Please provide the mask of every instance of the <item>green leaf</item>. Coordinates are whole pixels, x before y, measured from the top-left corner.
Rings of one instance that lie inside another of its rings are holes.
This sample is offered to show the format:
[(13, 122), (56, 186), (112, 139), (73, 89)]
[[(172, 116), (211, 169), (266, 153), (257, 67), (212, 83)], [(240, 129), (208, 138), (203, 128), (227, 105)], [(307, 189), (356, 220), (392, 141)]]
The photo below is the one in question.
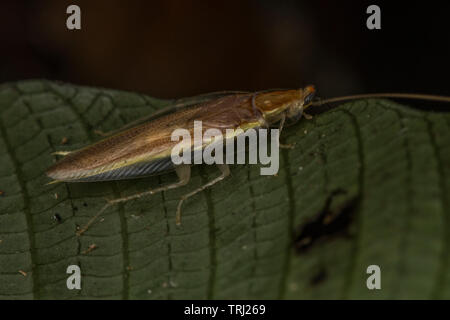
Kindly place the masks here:
[[(53, 299), (101, 298), (124, 299), (217, 299), (390, 298), (450, 298), (450, 204), (450, 114), (444, 113), (420, 112), (387, 100), (363, 100), (345, 104), (285, 129), (282, 136), (282, 143), (295, 143), (295, 149), (282, 149), (280, 170), (277, 176), (260, 176), (258, 165), (233, 165), (231, 177), (185, 202), (182, 227), (175, 227), (175, 211), (179, 197), (220, 173), (212, 166), (194, 166), (192, 180), (188, 186), (112, 207), (81, 238), (75, 235), (77, 226), (83, 225), (103, 206), (105, 197), (117, 197), (142, 191), (177, 179), (174, 174), (145, 179), (106, 183), (81, 183), (45, 185), (49, 180), (43, 173), (54, 161), (53, 151), (76, 149), (99, 138), (93, 129), (111, 130), (172, 103), (138, 94), (42, 81), (24, 81), (0, 86), (0, 203), (0, 298)], [(68, 290), (66, 268), (73, 264), (81, 266), (82, 290)], [(368, 265), (378, 265), (381, 269), (381, 290), (367, 290)], [(85, 251), (94, 243), (97, 247), (89, 252)]]

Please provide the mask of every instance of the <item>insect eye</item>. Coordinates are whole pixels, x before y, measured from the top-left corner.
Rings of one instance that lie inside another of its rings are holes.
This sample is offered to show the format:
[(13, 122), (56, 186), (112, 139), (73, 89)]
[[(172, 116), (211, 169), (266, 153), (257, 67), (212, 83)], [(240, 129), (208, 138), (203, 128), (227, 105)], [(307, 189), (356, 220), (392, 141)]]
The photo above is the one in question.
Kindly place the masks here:
[(304, 97), (303, 101), (303, 105), (309, 105), (313, 100), (314, 99), (316, 90), (315, 90), (314, 86), (310, 85), (306, 87), (303, 90)]
[(315, 93), (313, 92), (309, 94), (305, 97), (304, 101), (304, 105), (307, 105), (311, 103), (315, 96)]

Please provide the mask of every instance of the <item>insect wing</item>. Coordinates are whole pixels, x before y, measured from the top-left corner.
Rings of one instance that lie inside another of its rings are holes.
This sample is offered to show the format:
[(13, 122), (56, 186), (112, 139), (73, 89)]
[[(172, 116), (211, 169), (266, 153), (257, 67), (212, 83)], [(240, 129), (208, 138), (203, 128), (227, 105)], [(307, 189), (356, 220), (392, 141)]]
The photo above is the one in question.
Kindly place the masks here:
[(68, 155), (47, 170), (47, 175), (56, 180), (76, 182), (80, 181), (103, 181), (134, 178), (156, 174), (174, 168), (170, 156), (172, 148), (179, 142), (171, 140), (172, 133), (175, 129), (186, 128), (194, 136), (194, 121), (203, 121), (203, 132), (210, 128), (218, 128), (224, 130), (228, 128), (236, 129), (242, 124), (253, 122), (256, 124), (261, 115), (254, 113), (249, 102), (252, 94), (225, 95), (225, 97), (194, 106), (187, 104), (163, 115), (159, 115), (154, 119), (105, 139)]

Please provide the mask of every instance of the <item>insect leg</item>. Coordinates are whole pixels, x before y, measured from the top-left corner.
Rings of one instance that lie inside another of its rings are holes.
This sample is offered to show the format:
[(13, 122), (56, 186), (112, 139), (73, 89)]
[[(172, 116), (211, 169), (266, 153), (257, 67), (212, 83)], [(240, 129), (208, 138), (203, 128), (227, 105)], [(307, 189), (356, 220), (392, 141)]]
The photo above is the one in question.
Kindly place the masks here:
[(104, 137), (107, 137), (115, 133), (116, 131), (116, 130), (105, 132), (104, 132), (101, 130), (100, 130), (97, 129), (93, 131), (96, 135)]
[(79, 149), (68, 151), (56, 151), (51, 153), (51, 155), (65, 156), (67, 155), (78, 151), (82, 149), (81, 148)]
[(190, 165), (180, 165), (175, 168), (179, 181), (171, 184), (140, 193), (108, 201), (96, 215), (90, 219), (86, 225), (77, 232), (78, 237), (79, 236), (84, 233), (97, 218), (109, 207), (115, 204), (122, 202), (126, 202), (130, 200), (136, 199), (148, 195), (150, 195), (167, 190), (177, 188), (185, 185), (189, 182), (190, 178), (191, 170)]
[[(279, 134), (278, 139), (280, 138), (282, 130), (283, 130), (286, 118), (286, 116), (283, 112), (280, 122), (279, 127)], [(283, 149), (292, 149), (294, 148), (294, 144), (282, 144), (279, 140), (279, 147)]]
[(181, 223), (181, 210), (182, 204), (185, 200), (194, 195), (213, 185), (222, 180), (226, 177), (230, 175), (230, 170), (228, 165), (226, 164), (217, 164), (218, 167), (221, 172), (221, 175), (202, 186), (191, 192), (182, 196), (179, 202), (177, 207), (176, 218), (176, 225), (180, 225)]
[(57, 152), (52, 152), (51, 155), (58, 155), (65, 156), (75, 151), (55, 151)]

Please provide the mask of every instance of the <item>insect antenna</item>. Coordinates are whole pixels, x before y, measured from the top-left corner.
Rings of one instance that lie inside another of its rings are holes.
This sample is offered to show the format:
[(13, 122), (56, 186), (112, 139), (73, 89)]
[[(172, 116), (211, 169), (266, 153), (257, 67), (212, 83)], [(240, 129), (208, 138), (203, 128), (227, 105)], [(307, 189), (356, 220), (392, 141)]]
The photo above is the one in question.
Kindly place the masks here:
[(312, 103), (311, 105), (318, 106), (338, 102), (344, 101), (361, 99), (368, 98), (392, 98), (411, 99), (415, 99), (432, 101), (445, 102), (450, 102), (450, 97), (437, 95), (421, 94), (399, 93), (375, 93), (371, 94), (361, 94), (344, 96), (326, 99), (320, 99)]

